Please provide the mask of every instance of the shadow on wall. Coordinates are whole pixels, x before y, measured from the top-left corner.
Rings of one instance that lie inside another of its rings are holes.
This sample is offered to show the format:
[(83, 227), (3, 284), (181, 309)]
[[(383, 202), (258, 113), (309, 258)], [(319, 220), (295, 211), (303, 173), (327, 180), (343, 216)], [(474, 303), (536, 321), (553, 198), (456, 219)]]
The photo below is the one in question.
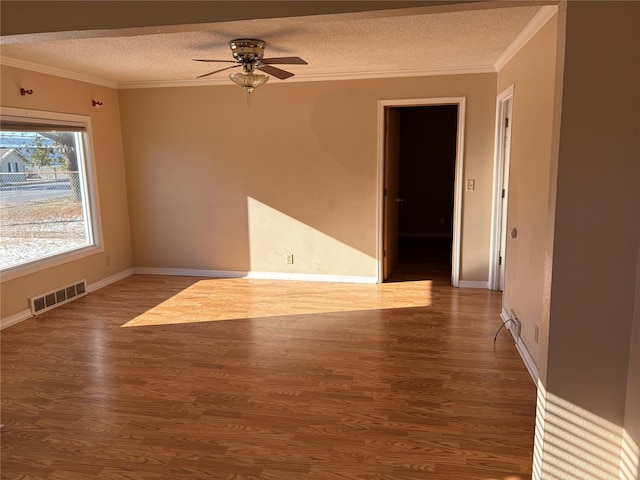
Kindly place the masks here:
[(247, 201), (247, 209), (250, 267), (251, 271), (264, 272), (279, 271), (285, 266), (288, 273), (320, 272), (325, 274), (348, 275), (357, 276), (360, 271), (375, 271), (376, 262), (375, 258), (316, 229), (259, 201), (249, 197)]

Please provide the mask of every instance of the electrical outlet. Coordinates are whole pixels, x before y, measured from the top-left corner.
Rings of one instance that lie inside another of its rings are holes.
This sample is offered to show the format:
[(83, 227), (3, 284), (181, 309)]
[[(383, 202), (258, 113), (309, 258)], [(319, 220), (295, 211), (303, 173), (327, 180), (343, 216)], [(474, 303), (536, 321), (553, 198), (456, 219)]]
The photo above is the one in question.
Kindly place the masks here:
[(511, 310), (511, 318), (512, 322), (511, 325), (509, 325), (512, 335), (516, 341), (520, 337), (521, 331), (521, 323), (514, 310), (512, 308)]
[(289, 264), (293, 264), (294, 262), (294, 258), (293, 254), (287, 254), (286, 259), (286, 263)]
[(513, 333), (515, 339), (516, 339), (520, 338), (521, 332), (521, 324), (519, 319), (518, 318), (514, 318), (515, 327)]

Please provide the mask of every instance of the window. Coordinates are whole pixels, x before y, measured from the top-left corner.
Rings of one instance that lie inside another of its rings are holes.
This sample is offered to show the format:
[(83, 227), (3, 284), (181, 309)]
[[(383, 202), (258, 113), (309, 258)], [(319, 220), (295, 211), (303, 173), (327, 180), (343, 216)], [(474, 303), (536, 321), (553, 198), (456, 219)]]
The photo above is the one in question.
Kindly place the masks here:
[(83, 116), (2, 108), (0, 118), (0, 151), (5, 168), (0, 170), (0, 268), (3, 280), (99, 252), (100, 247), (95, 188), (92, 182), (92, 165), (90, 153), (90, 119)]

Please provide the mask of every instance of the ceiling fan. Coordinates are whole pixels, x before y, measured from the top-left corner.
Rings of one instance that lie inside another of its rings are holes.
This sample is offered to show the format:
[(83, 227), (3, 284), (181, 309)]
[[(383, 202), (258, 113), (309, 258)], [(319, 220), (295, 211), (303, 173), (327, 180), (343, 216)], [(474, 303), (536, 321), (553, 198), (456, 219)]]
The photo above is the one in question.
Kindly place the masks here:
[(229, 75), (232, 81), (241, 86), (249, 93), (255, 88), (267, 82), (269, 77), (257, 73), (256, 70), (266, 73), (282, 80), (292, 77), (295, 74), (273, 66), (275, 64), (307, 65), (308, 63), (300, 57), (286, 57), (264, 58), (265, 41), (257, 39), (237, 39), (229, 42), (234, 60), (193, 59), (194, 61), (203, 62), (228, 63), (235, 63), (233, 65), (198, 76), (197, 78), (202, 78), (227, 70), (242, 67), (242, 72)]

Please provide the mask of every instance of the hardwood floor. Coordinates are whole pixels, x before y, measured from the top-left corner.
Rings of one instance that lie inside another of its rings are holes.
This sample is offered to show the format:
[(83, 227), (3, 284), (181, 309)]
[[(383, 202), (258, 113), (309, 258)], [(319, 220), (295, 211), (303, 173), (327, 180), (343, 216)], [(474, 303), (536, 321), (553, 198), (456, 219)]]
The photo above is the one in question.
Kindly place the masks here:
[(2, 331), (2, 479), (181, 479), (410, 480), (523, 479), (531, 477), (536, 390), (506, 331), (493, 343), (493, 336), (499, 325), (500, 293), (452, 288), (444, 282), (424, 280), (360, 285), (136, 275)]

